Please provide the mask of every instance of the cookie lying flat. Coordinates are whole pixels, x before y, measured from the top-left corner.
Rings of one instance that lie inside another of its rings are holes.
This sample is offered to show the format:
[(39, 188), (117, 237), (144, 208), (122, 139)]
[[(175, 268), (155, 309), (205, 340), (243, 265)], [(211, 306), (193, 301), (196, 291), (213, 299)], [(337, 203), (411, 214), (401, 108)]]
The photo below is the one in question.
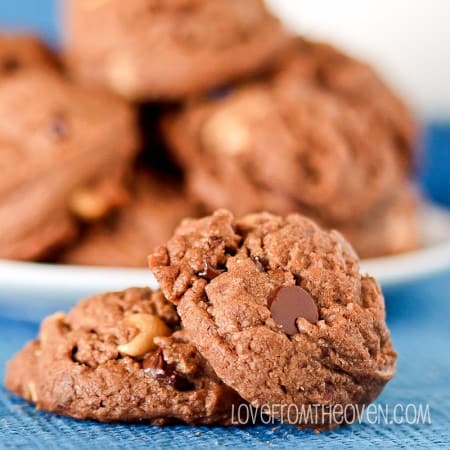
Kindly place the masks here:
[(91, 227), (82, 238), (80, 242), (75, 243), (73, 247), (66, 250), (61, 257), (61, 262), (72, 264), (115, 266), (129, 266), (144, 267), (147, 261), (148, 251), (165, 242), (171, 235), (180, 221), (186, 217), (194, 217), (198, 215), (193, 204), (178, 185), (172, 180), (166, 180), (150, 172), (143, 170), (134, 174), (133, 188), (131, 194), (132, 198), (129, 204), (104, 221)]
[(38, 339), (29, 343), (7, 364), (6, 387), (34, 404), (40, 409), (80, 419), (93, 419), (101, 421), (135, 421), (161, 424), (173, 420), (202, 424), (220, 423), (225, 424), (229, 421), (232, 404), (243, 402), (237, 394), (218, 380), (208, 363), (200, 356), (184, 331), (176, 331), (179, 327), (179, 318), (174, 308), (159, 292), (153, 293), (148, 289), (135, 288), (120, 292), (98, 295), (80, 302), (67, 316), (61, 313), (49, 317), (43, 322)]
[(223, 92), (221, 96), (208, 97), (188, 104), (177, 113), (168, 115), (163, 121), (162, 127), (168, 143), (178, 161), (187, 171), (188, 184), (193, 195), (211, 211), (224, 206), (239, 215), (252, 212), (267, 211), (282, 214), (293, 212), (306, 213), (333, 225), (363, 216), (386, 200), (396, 188), (404, 182), (406, 169), (412, 156), (413, 126), (410, 114), (403, 104), (378, 78), (370, 68), (328, 46), (297, 39), (288, 55), (271, 76)]
[(114, 206), (122, 202), (124, 195), (123, 178), (130, 168), (138, 147), (138, 137), (134, 113), (122, 100), (112, 95), (72, 84), (57, 72), (39, 68), (17, 72), (0, 83), (0, 117), (4, 118), (0, 123), (0, 164), (2, 175), (0, 182), (0, 258), (31, 259), (43, 257), (54, 246), (70, 241), (76, 233), (76, 220), (91, 221), (101, 218)]
[(59, 65), (55, 56), (39, 39), (30, 35), (15, 35), (0, 33), (0, 79), (11, 76), (22, 70), (39, 66), (50, 68), (57, 68)]
[(238, 77), (250, 75), (267, 65), (273, 57), (288, 42), (288, 37), (278, 20), (268, 13), (262, 0), (133, 0), (108, 0), (93, 2), (89, 0), (70, 0), (67, 10), (67, 48), (69, 63), (75, 74), (84, 79), (106, 85), (128, 98), (140, 100), (159, 99), (176, 99), (226, 83)]
[[(149, 257), (149, 264), (167, 298), (176, 303), (185, 328), (196, 333), (192, 335), (198, 349), (211, 365), (220, 378), (254, 406), (271, 405), (273, 416), (287, 422), (321, 429), (334, 427), (343, 417), (325, 413), (337, 405), (363, 405), (371, 402), (394, 375), (396, 357), (385, 322), (384, 300), (378, 284), (372, 277), (359, 275), (358, 259), (351, 247), (338, 232), (324, 232), (311, 221), (299, 215), (291, 215), (284, 218), (265, 213), (249, 215), (237, 220), (227, 211), (221, 210), (204, 219), (184, 221), (169, 242)], [(322, 405), (312, 416), (297, 416), (295, 412), (308, 405)], [(347, 408), (346, 423), (355, 419)]]

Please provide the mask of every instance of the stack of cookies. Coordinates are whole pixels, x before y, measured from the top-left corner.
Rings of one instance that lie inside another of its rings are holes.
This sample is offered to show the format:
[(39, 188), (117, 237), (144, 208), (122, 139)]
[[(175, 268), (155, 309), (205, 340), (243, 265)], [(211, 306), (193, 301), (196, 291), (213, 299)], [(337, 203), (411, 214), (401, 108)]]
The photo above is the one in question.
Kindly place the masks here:
[(408, 180), (413, 162), (414, 127), (409, 111), (370, 68), (330, 46), (290, 35), (260, 0), (73, 0), (66, 2), (66, 39), (60, 59), (33, 38), (0, 36), (0, 116), (1, 166), (5, 175), (0, 182), (0, 258), (143, 267), (148, 263), (162, 290), (130, 288), (122, 292), (100, 294), (82, 301), (67, 314), (58, 313), (44, 320), (38, 338), (26, 345), (8, 364), (6, 387), (44, 410), (81, 419), (128, 422), (239, 425), (270, 419), (322, 431), (355, 421), (395, 374), (396, 355), (386, 326), (383, 295), (376, 280), (359, 272), (359, 257), (338, 230), (342, 231), (363, 257), (405, 251), (418, 245), (415, 199)]
[(327, 232), (306, 217), (296, 214), (283, 217), (266, 213), (257, 213), (235, 218), (228, 210), (219, 210), (205, 218), (184, 220), (170, 239), (150, 255), (149, 264), (161, 287), (159, 293), (142, 288), (98, 295), (82, 301), (68, 314), (58, 313), (44, 320), (37, 339), (29, 343), (12, 359), (7, 368), (6, 387), (44, 410), (80, 419), (167, 424), (181, 422), (189, 424), (246, 425), (276, 421), (319, 431), (354, 422), (364, 414), (364, 408), (379, 395), (384, 386), (395, 374), (396, 356), (385, 321), (383, 296), (375, 279), (359, 273), (358, 258), (350, 244), (336, 231)]
[(7, 119), (0, 123), (1, 166), (5, 175), (0, 182), (0, 258), (94, 265), (145, 266), (148, 250), (167, 240), (182, 217), (200, 217), (224, 206), (239, 216), (264, 211), (281, 215), (301, 213), (317, 221), (323, 228), (340, 230), (363, 258), (408, 251), (420, 245), (415, 194), (409, 181), (414, 159), (414, 123), (408, 109), (371, 68), (329, 45), (291, 35), (260, 0), (69, 0), (64, 2), (64, 39), (61, 55), (55, 55), (33, 37), (0, 35), (0, 108)]

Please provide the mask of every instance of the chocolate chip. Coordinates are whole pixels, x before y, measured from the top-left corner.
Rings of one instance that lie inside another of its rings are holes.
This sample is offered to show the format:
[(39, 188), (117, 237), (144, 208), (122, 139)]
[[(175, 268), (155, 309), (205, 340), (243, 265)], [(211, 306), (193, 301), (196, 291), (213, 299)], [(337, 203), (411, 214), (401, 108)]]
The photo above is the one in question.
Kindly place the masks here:
[(280, 325), (286, 334), (291, 335), (298, 333), (296, 323), (297, 317), (302, 317), (314, 324), (318, 321), (319, 317), (317, 306), (313, 299), (307, 291), (298, 286), (283, 286), (274, 290), (270, 295), (268, 299), (268, 304), (273, 318), (276, 323)]
[(142, 364), (144, 371), (153, 377), (156, 378), (164, 377), (170, 375), (170, 369), (168, 365), (165, 361), (163, 357), (161, 349), (159, 349), (153, 353), (144, 360)]
[(60, 113), (54, 115), (50, 123), (49, 130), (53, 138), (60, 140), (64, 139), (67, 135), (68, 133), (68, 129), (66, 121), (64, 114)]
[(145, 373), (158, 380), (172, 386), (179, 391), (187, 391), (193, 389), (194, 386), (187, 379), (176, 372), (175, 365), (167, 363), (164, 359), (163, 354), (161, 349), (158, 349), (144, 360), (142, 364)]
[(212, 280), (224, 272), (225, 272), (225, 270), (217, 269), (211, 266), (209, 263), (205, 262), (204, 267), (202, 271), (198, 273), (198, 277), (199, 276), (206, 279), (210, 281)]

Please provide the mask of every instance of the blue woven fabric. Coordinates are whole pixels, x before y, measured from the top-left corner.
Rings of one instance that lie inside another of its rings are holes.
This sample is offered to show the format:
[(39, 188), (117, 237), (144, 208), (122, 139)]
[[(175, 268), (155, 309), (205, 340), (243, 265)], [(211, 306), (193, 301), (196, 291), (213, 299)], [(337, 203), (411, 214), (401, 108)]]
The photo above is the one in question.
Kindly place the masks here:
[[(175, 448), (232, 448), (236, 450), (246, 448), (365, 448), (418, 447), (428, 449), (450, 447), (450, 387), (449, 383), (450, 365), (450, 273), (444, 273), (430, 280), (408, 285), (399, 290), (387, 292), (388, 320), (399, 356), (398, 373), (377, 401), (379, 405), (429, 405), (431, 424), (364, 423), (319, 435), (286, 426), (261, 426), (242, 428), (197, 428), (182, 426), (163, 428), (140, 425), (106, 425), (90, 422), (81, 422), (36, 411), (23, 401), (0, 387), (0, 448), (72, 449)], [(426, 135), (427, 152), (421, 174), (422, 185), (429, 196), (443, 203), (450, 204), (450, 127), (434, 124)], [(57, 0), (0, 1), (0, 25), (18, 28), (30, 27), (54, 43), (58, 34), (54, 11)], [(0, 373), (3, 379), (5, 362), (28, 340), (34, 337), (37, 331), (37, 325), (10, 321), (0, 318)]]

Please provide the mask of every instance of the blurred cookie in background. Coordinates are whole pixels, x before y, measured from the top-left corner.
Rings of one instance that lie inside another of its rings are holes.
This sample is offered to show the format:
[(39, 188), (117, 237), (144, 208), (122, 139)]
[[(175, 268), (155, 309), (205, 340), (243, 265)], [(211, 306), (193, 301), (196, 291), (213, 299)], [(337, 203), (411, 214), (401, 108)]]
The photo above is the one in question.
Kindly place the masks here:
[(185, 194), (181, 186), (173, 180), (141, 168), (134, 176), (129, 204), (104, 221), (89, 228), (79, 242), (65, 251), (59, 260), (65, 263), (87, 265), (145, 267), (149, 250), (165, 242), (172, 233), (181, 220), (187, 217), (195, 217), (199, 214), (193, 203)]
[(40, 66), (24, 71), (20, 71), (1, 81), (0, 86), (0, 163), (2, 176), (0, 183), (0, 258), (25, 260), (43, 258), (56, 247), (73, 240), (77, 232), (79, 222), (92, 222), (104, 217), (114, 207), (124, 202), (125, 196), (124, 180), (131, 167), (139, 146), (135, 113), (121, 99), (112, 94), (76, 85), (70, 82), (57, 72)]
[[(189, 103), (178, 113), (167, 116), (163, 121), (163, 129), (169, 146), (180, 163), (187, 170), (191, 192), (211, 210), (224, 206), (239, 214), (268, 209), (281, 214), (292, 212), (291, 202), (298, 203), (297, 209), (308, 209), (314, 215), (328, 221), (341, 222), (363, 216), (383, 202), (407, 175), (404, 160), (412, 158), (413, 122), (409, 112), (369, 68), (330, 48), (300, 40), (296, 40), (296, 46), (272, 77), (236, 87), (221, 97), (205, 98)], [(285, 201), (277, 207), (265, 201), (267, 194), (287, 197), (290, 209), (283, 210)]]
[(49, 48), (38, 38), (34, 36), (26, 34), (12, 34), (0, 32), (0, 80), (13, 75), (20, 71), (38, 66), (50, 68), (59, 68), (60, 64), (57, 58)]
[(365, 115), (369, 115), (376, 132), (384, 135), (405, 167), (411, 167), (415, 158), (417, 131), (417, 125), (412, 112), (400, 97), (382, 80), (371, 66), (348, 55), (328, 43), (312, 41), (298, 37), (294, 42), (290, 52), (285, 58), (280, 77), (285, 77), (287, 86), (297, 79), (308, 79), (322, 90), (328, 92), (350, 106), (358, 113)]
[(176, 112), (166, 114), (161, 125), (168, 147), (185, 171), (189, 191), (209, 212), (224, 206), (238, 215), (267, 210), (279, 214), (300, 212), (318, 220), (323, 226), (351, 230), (357, 236), (363, 222), (393, 200), (395, 192), (403, 190), (408, 181), (414, 158), (415, 127), (412, 114), (397, 96), (378, 77), (370, 67), (345, 55), (331, 46), (298, 38), (280, 59), (272, 74), (222, 91), (221, 95), (205, 96), (189, 101)]
[(413, 187), (406, 185), (400, 191), (393, 193), (393, 197), (378, 209), (372, 212), (359, 221), (344, 224), (338, 228), (352, 244), (361, 258), (370, 258), (407, 252), (419, 248), (422, 240), (418, 211), (419, 195)]
[(69, 65), (75, 75), (81, 79), (107, 86), (129, 99), (140, 101), (177, 99), (215, 87), (257, 72), (271, 64), (271, 60), (288, 43), (288, 34), (278, 20), (268, 12), (262, 0), (129, 0), (125, 2), (121, 0), (69, 0), (66, 4), (65, 18), (66, 50)]

